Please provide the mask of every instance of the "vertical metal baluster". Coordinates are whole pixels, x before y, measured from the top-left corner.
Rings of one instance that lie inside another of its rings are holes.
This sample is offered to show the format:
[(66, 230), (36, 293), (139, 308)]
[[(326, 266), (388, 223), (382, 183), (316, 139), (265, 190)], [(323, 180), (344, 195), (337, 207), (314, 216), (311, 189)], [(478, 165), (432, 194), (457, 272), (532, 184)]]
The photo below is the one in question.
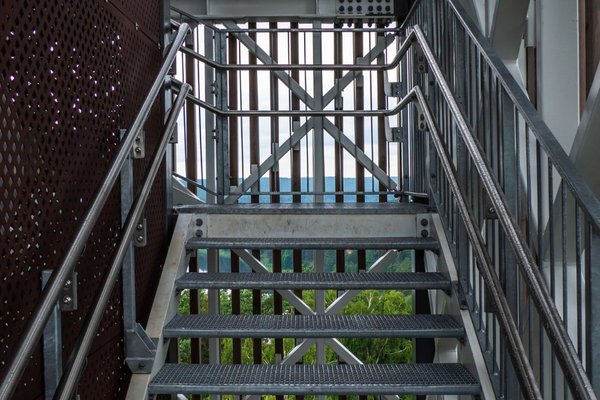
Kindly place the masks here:
[(582, 283), (582, 254), (581, 211), (579, 206), (575, 202), (574, 206), (575, 210), (575, 246), (576, 268), (576, 291), (577, 319), (576, 317), (577, 325), (577, 349), (580, 360), (584, 363), (583, 350), (583, 340), (584, 334), (582, 324), (583, 326), (583, 307), (587, 306), (582, 295), (583, 290)]
[[(548, 241), (549, 248), (550, 276), (550, 290), (553, 301), (556, 303), (556, 273), (555, 246), (556, 242), (555, 238), (554, 221), (554, 214), (553, 205), (554, 201), (553, 176), (553, 168), (549, 157), (547, 161), (548, 185), (548, 190), (547, 195), (549, 238)], [(551, 385), (552, 399), (555, 399), (557, 390), (556, 385), (558, 379), (556, 373), (556, 357), (552, 354), (550, 358), (551, 368)], [(539, 142), (536, 142), (536, 151), (540, 146)], [(543, 258), (543, 252), (539, 255)]]

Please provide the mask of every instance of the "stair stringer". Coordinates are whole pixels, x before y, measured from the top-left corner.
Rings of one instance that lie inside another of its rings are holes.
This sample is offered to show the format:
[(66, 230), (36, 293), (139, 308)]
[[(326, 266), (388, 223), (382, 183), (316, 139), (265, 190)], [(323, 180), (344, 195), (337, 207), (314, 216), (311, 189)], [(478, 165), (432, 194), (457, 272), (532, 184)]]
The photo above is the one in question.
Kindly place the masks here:
[[(435, 338), (436, 348), (434, 363), (454, 362), (462, 363), (472, 374), (478, 377), (481, 387), (481, 395), (483, 399), (489, 400), (496, 398), (477, 336), (469, 311), (461, 309), (455, 288), (450, 295), (442, 291), (428, 291), (432, 314), (444, 314), (453, 316), (463, 323), (465, 331), (465, 339), (463, 343), (451, 339), (443, 338)], [(448, 277), (452, 283), (452, 287), (456, 288), (458, 283), (458, 273), (444, 230), (442, 222), (438, 214), (431, 214), (430, 224), (431, 228), (430, 235), (438, 240), (440, 245), (439, 254), (429, 251), (425, 252), (425, 267), (427, 272), (438, 272)], [(459, 400), (471, 398), (466, 396), (448, 395), (444, 396), (428, 396), (428, 400)]]
[(175, 281), (186, 272), (189, 262), (190, 254), (186, 249), (186, 243), (194, 234), (193, 216), (184, 214), (179, 216), (172, 236), (159, 283), (155, 295), (148, 322), (145, 328), (147, 335), (158, 345), (151, 373), (147, 374), (132, 374), (126, 397), (127, 400), (143, 400), (149, 398), (148, 389), (150, 381), (162, 367), (166, 361), (170, 340), (164, 337), (163, 329), (166, 323), (176, 314), (179, 297), (175, 291)]

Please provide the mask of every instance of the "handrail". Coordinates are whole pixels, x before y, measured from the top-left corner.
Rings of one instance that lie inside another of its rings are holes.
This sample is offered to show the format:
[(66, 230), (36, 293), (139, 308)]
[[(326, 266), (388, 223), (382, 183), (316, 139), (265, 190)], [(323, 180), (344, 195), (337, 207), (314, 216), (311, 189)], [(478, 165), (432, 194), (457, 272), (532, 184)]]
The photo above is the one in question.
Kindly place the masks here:
[(425, 120), (431, 132), (431, 137), (444, 170), (448, 176), (448, 180), (455, 197), (459, 211), (465, 223), (467, 233), (472, 244), (479, 263), (481, 273), (492, 300), (496, 307), (500, 324), (508, 339), (510, 354), (512, 358), (522, 385), (530, 399), (542, 399), (533, 370), (527, 357), (515, 323), (511, 315), (510, 309), (506, 298), (502, 292), (502, 287), (495, 272), (489, 255), (484, 249), (484, 241), (475, 223), (474, 218), (466, 203), (466, 197), (458, 182), (456, 170), (452, 164), (442, 141), (441, 136), (433, 118), (431, 111), (420, 88), (416, 86), (411, 90), (422, 109)]
[[(546, 329), (551, 345), (564, 372), (565, 378), (578, 399), (596, 399), (591, 384), (579, 359), (576, 357), (577, 353), (562, 322), (559, 314), (545, 284), (544, 278), (539, 267), (536, 263), (516, 222), (511, 214), (499, 182), (489, 171), (491, 170), (478, 143), (471, 133), (469, 126), (435, 57), (420, 27), (415, 25), (412, 29), (434, 76), (440, 86), (442, 94), (452, 114), (456, 120), (456, 125), (477, 170), (503, 229), (516, 257), (517, 263), (531, 292), (534, 301), (539, 311), (539, 315)], [(530, 390), (531, 386), (521, 370), (520, 378), (524, 379), (525, 387)], [(511, 355), (518, 356), (519, 348), (511, 347)], [(530, 391), (531, 398), (538, 398), (534, 391)], [(518, 369), (522, 366), (518, 363), (514, 366)], [(509, 336), (515, 332), (505, 331)], [(457, 199), (461, 193), (456, 193)]]
[(127, 217), (119, 244), (111, 262), (111, 266), (104, 275), (98, 292), (93, 302), (94, 306), (92, 313), (88, 314), (83, 326), (83, 335), (79, 336), (78, 340), (64, 369), (57, 389), (54, 398), (61, 400), (71, 400), (85, 366), (85, 362), (115, 285), (120, 273), (123, 260), (128, 250), (138, 222), (142, 214), (151, 189), (163, 159), (164, 154), (177, 122), (177, 118), (185, 102), (187, 93), (191, 90), (190, 84), (185, 84), (170, 111), (163, 136), (152, 157), (152, 163), (146, 174), (142, 185)]
[(339, 71), (386, 71), (397, 67), (400, 63), (405, 51), (404, 46), (410, 46), (410, 41), (405, 41), (390, 63), (386, 64), (360, 64), (360, 57), (357, 63), (353, 64), (281, 64), (277, 63), (265, 64), (223, 64), (202, 55), (187, 47), (182, 47), (181, 51), (186, 54), (203, 63), (214, 68), (224, 70), (257, 70), (261, 71), (292, 70), (322, 71), (326, 70)]
[[(600, 201), (595, 195), (579, 171), (574, 165), (565, 151), (513, 77), (491, 46), (471, 20), (462, 6), (457, 0), (446, 0), (452, 9), (468, 35), (470, 35), (481, 54), (492, 70), (521, 114), (529, 128), (539, 141), (541, 145), (551, 159), (558, 172), (571, 191), (583, 210), (588, 216), (595, 229), (600, 233)], [(405, 20), (405, 24), (410, 20), (410, 16), (414, 13), (420, 2), (416, 1)], [(409, 27), (403, 25), (403, 29)]]
[[(301, 33), (322, 32), (371, 32), (375, 33), (396, 32), (401, 30), (397, 27), (391, 28), (373, 28), (369, 27), (363, 28), (333, 28), (279, 28), (275, 29), (267, 28), (248, 28), (228, 29), (224, 31), (234, 33), (249, 32), (265, 33), (272, 32), (297, 32)], [(203, 24), (210, 29), (214, 31), (223, 31), (215, 26), (208, 23), (206, 19), (200, 18), (174, 6), (170, 6), (171, 10), (188, 20)], [(171, 19), (171, 23), (173, 23), (174, 19)]]
[[(279, 111), (267, 110), (223, 110), (208, 103), (191, 94), (188, 94), (188, 100), (202, 108), (217, 115), (227, 117), (246, 117), (251, 116), (274, 117), (299, 116), (312, 117), (323, 117), (332, 116), (345, 117), (360, 116), (364, 117), (375, 116), (387, 117), (397, 115), (410, 101), (405, 98), (401, 99), (395, 107), (390, 110), (362, 110), (358, 111), (332, 110), (309, 110), (305, 111), (283, 110)], [(172, 78), (173, 85), (172, 89), (177, 92), (183, 83), (175, 78)], [(407, 43), (410, 43), (407, 38)]]
[(41, 295), (39, 305), (34, 311), (28, 322), (23, 334), (20, 338), (14, 352), (15, 357), (6, 368), (1, 380), (0, 393), (0, 399), (8, 399), (13, 393), (36, 346), (40, 339), (45, 326), (62, 292), (64, 284), (74, 268), (109, 196), (124, 164), (133, 147), (135, 140), (142, 128), (150, 113), (152, 105), (163, 87), (165, 80), (179, 49), (182, 45), (189, 30), (189, 25), (182, 23), (175, 37), (156, 77), (131, 127), (125, 136), (112, 163), (82, 220), (73, 240), (59, 266), (52, 274)]

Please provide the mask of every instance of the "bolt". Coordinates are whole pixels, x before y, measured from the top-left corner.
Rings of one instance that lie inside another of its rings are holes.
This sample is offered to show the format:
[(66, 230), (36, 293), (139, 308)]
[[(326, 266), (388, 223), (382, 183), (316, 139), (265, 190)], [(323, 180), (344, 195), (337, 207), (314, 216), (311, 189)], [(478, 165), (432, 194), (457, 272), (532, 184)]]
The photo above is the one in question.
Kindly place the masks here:
[(70, 305), (72, 303), (72, 299), (71, 297), (67, 295), (68, 296), (64, 296), (62, 302), (66, 305)]
[(143, 229), (143, 225), (142, 223), (138, 223), (137, 227), (136, 228), (137, 230), (141, 230)]
[(203, 235), (203, 234), (202, 230), (197, 230), (196, 233), (196, 237), (202, 237)]
[(489, 207), (488, 212), (491, 214), (495, 214), (496, 212), (495, 208), (493, 207)]
[(421, 232), (421, 236), (424, 237), (424, 238), (429, 236), (429, 234), (427, 230), (423, 229)]
[(139, 23), (136, 22), (135, 25), (135, 29), (138, 30), (139, 30)]
[(421, 219), (420, 223), (422, 224), (420, 225), (424, 227), (428, 225), (428, 220), (424, 218), (422, 219)]
[(66, 288), (70, 288), (72, 285), (72, 281), (69, 279), (65, 282), (64, 287)]
[(197, 219), (196, 222), (196, 226), (200, 227), (201, 226), (203, 225), (203, 220), (201, 219)]
[(139, 362), (138, 366), (140, 369), (144, 369), (146, 366), (145, 362)]
[(138, 243), (143, 243), (144, 239), (145, 238), (141, 235), (139, 235), (136, 239)]
[(135, 149), (135, 153), (137, 154), (141, 154), (142, 153), (142, 149), (140, 147), (136, 147)]

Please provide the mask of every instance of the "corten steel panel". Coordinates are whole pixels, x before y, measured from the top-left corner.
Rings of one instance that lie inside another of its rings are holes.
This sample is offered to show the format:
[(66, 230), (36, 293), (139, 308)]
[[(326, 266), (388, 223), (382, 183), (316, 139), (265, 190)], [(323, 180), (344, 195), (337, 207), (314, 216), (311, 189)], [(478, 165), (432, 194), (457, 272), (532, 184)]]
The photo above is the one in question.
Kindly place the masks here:
[[(84, 212), (116, 151), (119, 141), (119, 129), (130, 126), (160, 65), (162, 52), (158, 45), (161, 27), (160, 0), (133, 0), (116, 2), (101, 0), (0, 0), (0, 369), (5, 367), (15, 343), (39, 297), (41, 270), (55, 268), (69, 244)], [(108, 265), (120, 229), (120, 192), (116, 185), (89, 240), (77, 268), (79, 276), (79, 312), (62, 313), (64, 358), (68, 356), (79, 333), (84, 315), (89, 309), (102, 275)], [(112, 399), (124, 396), (129, 374), (123, 358), (121, 287), (116, 287), (89, 359), (79, 390), (84, 399)], [(144, 214), (148, 220), (149, 246), (136, 252), (138, 304), (150, 304), (164, 254), (165, 230), (164, 173), (160, 173)], [(43, 394), (42, 346), (38, 346), (15, 397), (19, 399), (37, 399)], [(146, 125), (147, 154), (151, 155), (162, 131), (162, 109), (156, 105)], [(138, 187), (148, 160), (136, 161), (135, 172)], [(147, 319), (147, 307), (138, 307), (140, 321)]]

